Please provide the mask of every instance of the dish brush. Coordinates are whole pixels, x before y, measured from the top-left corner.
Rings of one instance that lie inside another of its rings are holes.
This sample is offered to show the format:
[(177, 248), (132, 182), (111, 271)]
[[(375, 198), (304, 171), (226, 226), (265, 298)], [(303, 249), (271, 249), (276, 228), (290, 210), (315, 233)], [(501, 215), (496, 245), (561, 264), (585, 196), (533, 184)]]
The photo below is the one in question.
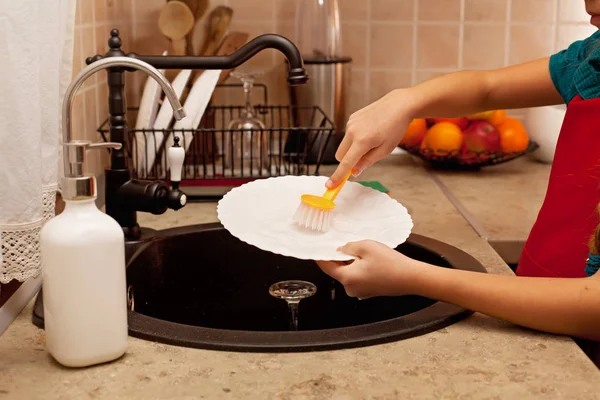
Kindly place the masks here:
[(331, 212), (336, 206), (334, 201), (342, 188), (351, 175), (350, 171), (343, 179), (337, 187), (328, 190), (321, 196), (306, 194), (301, 195), (301, 202), (293, 217), (293, 221), (302, 227), (325, 233), (329, 229), (331, 217)]

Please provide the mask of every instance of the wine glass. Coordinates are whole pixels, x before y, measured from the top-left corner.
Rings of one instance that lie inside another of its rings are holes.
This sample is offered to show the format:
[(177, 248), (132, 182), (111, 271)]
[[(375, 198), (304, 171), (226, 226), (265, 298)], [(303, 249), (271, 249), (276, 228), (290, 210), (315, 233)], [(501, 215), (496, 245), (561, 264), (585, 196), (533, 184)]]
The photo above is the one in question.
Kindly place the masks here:
[(290, 330), (294, 331), (298, 331), (298, 306), (301, 300), (313, 296), (317, 290), (316, 286), (310, 282), (298, 280), (291, 280), (287, 281), (280, 281), (270, 286), (269, 291), (270, 295), (276, 298), (282, 299), (286, 301), (288, 305), (290, 324)]
[(227, 137), (225, 154), (227, 167), (241, 166), (243, 175), (246, 168), (250, 169), (250, 176), (256, 171), (261, 174), (266, 165), (267, 153), (267, 135), (265, 131), (265, 124), (259, 117), (252, 103), (252, 91), (256, 78), (260, 76), (263, 72), (259, 70), (247, 70), (245, 71), (235, 70), (230, 75), (242, 81), (245, 98), (245, 106), (241, 111), (239, 117), (234, 119), (229, 123), (227, 128), (233, 137), (233, 149), (231, 149), (231, 138)]

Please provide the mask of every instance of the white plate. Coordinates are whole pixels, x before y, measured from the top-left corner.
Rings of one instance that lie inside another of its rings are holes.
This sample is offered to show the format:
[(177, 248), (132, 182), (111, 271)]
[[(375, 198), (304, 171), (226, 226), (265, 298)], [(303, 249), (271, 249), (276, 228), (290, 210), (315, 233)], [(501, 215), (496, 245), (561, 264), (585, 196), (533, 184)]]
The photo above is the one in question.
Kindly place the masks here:
[[(175, 122), (173, 129), (175, 130), (174, 134), (181, 138), (181, 132), (175, 131), (182, 129), (188, 130), (195, 129), (199, 126), (200, 122), (210, 100), (217, 83), (220, 76), (221, 70), (205, 70), (195, 81), (187, 97), (184, 105), (187, 115), (184, 119)], [(187, 152), (193, 138), (192, 132), (185, 132), (182, 144)], [(173, 136), (171, 135), (166, 139), (165, 150), (173, 145)]]
[[(135, 128), (136, 130), (149, 129), (153, 127), (157, 114), (159, 106), (159, 102), (162, 90), (158, 83), (152, 78), (148, 76), (145, 83), (137, 117)], [(146, 167), (145, 163), (146, 159), (146, 143), (152, 136), (151, 132), (144, 133), (142, 132), (136, 132), (136, 150), (133, 155), (138, 171), (143, 171)], [(167, 55), (167, 51), (164, 51), (162, 55)], [(162, 75), (165, 70), (159, 70)]]
[(354, 182), (347, 182), (336, 199), (336, 207), (332, 212), (332, 224), (328, 232), (320, 233), (301, 228), (291, 220), (300, 202), (300, 196), (305, 193), (314, 194), (324, 194), (327, 177), (319, 176), (285, 176), (258, 180), (233, 189), (220, 200), (217, 207), (218, 217), (223, 225), (232, 235), (245, 242), (266, 251), (300, 259), (313, 260), (350, 260), (354, 257), (338, 252), (337, 248), (349, 242), (369, 239), (381, 242), (389, 247), (394, 248), (406, 241), (413, 227), (412, 219), (404, 206), (386, 194)]
[[(151, 170), (155, 161), (157, 150), (159, 150), (164, 139), (164, 133), (162, 130), (167, 129), (170, 125), (173, 118), (173, 110), (167, 98), (165, 99), (160, 107), (153, 129), (155, 130), (154, 134), (154, 138), (150, 137), (147, 142), (147, 161), (146, 165), (148, 166), (147, 173)], [(190, 68), (179, 72), (171, 84), (176, 94), (179, 100), (190, 77), (191, 73)]]

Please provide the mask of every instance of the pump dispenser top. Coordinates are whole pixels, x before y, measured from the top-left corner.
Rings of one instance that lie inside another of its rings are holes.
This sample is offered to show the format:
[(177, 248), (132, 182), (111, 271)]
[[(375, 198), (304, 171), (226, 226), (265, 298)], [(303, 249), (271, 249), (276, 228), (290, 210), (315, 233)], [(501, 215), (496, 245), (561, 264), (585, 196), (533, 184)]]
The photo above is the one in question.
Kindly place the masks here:
[(68, 168), (65, 172), (65, 176), (61, 179), (62, 197), (65, 200), (79, 200), (97, 198), (97, 182), (95, 175), (84, 175), (84, 166), (86, 151), (94, 149), (119, 149), (122, 147), (120, 143), (114, 143), (110, 142), (102, 143), (92, 143), (88, 141), (71, 141), (63, 144), (64, 148), (64, 156), (67, 161)]

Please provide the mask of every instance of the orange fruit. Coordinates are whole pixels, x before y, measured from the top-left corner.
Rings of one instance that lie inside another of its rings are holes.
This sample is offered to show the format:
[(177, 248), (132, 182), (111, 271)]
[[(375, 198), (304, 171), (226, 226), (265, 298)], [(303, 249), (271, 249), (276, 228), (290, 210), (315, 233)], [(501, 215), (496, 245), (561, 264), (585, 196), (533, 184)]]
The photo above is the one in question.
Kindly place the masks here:
[(440, 122), (430, 127), (421, 144), (421, 149), (427, 148), (437, 155), (445, 155), (450, 152), (459, 151), (463, 143), (463, 134), (460, 128), (456, 125), (450, 122)]
[(422, 141), (427, 131), (427, 124), (425, 119), (413, 119), (408, 126), (406, 131), (400, 143), (408, 148), (418, 146)]
[(448, 122), (452, 123), (456, 125), (461, 129), (465, 129), (469, 124), (470, 121), (466, 118), (462, 117), (457, 117), (459, 118), (433, 118), (432, 120), (433, 124), (431, 125), (434, 125), (441, 122)]
[(500, 134), (501, 144), (502, 151), (506, 153), (523, 151), (528, 147), (529, 141), (528, 133), (527, 132), (521, 121), (515, 118), (507, 117), (504, 121), (497, 126), (497, 128)]
[(497, 127), (499, 125), (505, 121), (507, 117), (506, 112), (505, 110), (495, 110), (497, 111), (493, 111), (492, 115), (489, 119), (488, 121), (493, 125)]

